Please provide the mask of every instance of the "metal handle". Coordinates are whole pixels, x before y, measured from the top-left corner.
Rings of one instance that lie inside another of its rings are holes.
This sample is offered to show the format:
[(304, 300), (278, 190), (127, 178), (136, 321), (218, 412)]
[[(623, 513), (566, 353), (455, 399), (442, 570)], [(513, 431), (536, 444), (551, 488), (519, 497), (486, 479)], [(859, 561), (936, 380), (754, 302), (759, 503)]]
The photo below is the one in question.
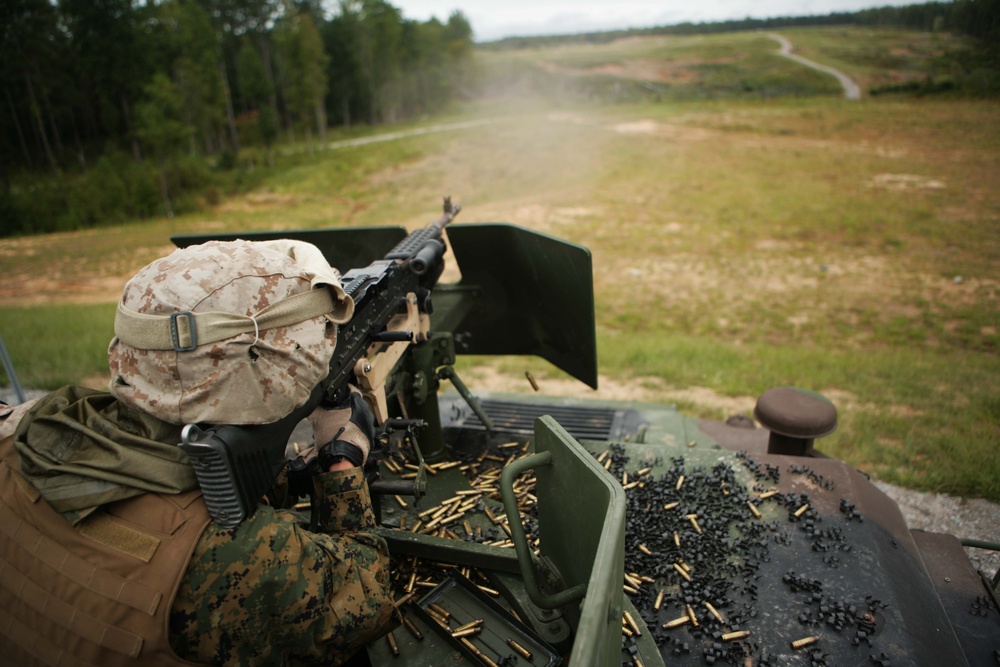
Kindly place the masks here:
[(0, 336), (0, 360), (2, 360), (7, 377), (16, 396), (18, 403), (24, 403), (26, 399), (20, 384), (13, 365), (3, 341), (2, 336)]
[(538, 584), (533, 564), (532, 552), (526, 538), (519, 511), (513, 485), (514, 478), (526, 470), (553, 464), (552, 452), (546, 451), (513, 461), (503, 469), (500, 479), (500, 491), (511, 534), (526, 592), (534, 604), (545, 609), (555, 609), (584, 598), (588, 585), (581, 584), (551, 595), (542, 592)]
[(449, 379), (460, 394), (483, 424), (487, 431), (491, 432), (495, 429), (492, 421), (483, 408), (477, 397), (471, 392), (458, 375), (454, 368), (446, 365), (437, 370), (437, 375), (443, 379)]

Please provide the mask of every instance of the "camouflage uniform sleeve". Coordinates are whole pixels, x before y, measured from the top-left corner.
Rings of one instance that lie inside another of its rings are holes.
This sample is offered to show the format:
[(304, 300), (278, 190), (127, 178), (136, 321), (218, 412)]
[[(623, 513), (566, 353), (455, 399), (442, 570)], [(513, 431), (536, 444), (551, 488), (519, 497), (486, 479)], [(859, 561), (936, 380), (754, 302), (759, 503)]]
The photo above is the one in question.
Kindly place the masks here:
[(321, 515), (313, 523), (319, 530), (304, 530), (293, 513), (262, 506), (238, 528), (225, 530), (210, 525), (200, 539), (171, 609), (170, 642), (178, 656), (196, 662), (242, 665), (268, 664), (325, 665), (341, 663), (369, 641), (386, 632), (393, 607), (389, 589), (389, 559), (385, 541), (374, 532), (375, 523), (368, 488), (359, 469), (317, 475), (316, 489), (323, 492), (317, 503)]
[(312, 510), (312, 529), (324, 533), (332, 533), (344, 531), (357, 531), (375, 528), (375, 518), (372, 510), (369, 491), (360, 468), (354, 468), (347, 471), (325, 473), (313, 477), (314, 495), (315, 500)]

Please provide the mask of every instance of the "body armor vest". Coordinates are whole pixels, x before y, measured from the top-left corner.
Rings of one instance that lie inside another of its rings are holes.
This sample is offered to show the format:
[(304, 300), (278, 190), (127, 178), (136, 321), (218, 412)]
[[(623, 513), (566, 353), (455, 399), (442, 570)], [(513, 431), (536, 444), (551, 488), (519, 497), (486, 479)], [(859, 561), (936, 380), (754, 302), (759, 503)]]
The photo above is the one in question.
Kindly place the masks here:
[(176, 495), (145, 494), (102, 507), (75, 526), (59, 515), (18, 471), (11, 436), (0, 441), (0, 663), (23, 665), (191, 665), (174, 654), (169, 644), (168, 629), (171, 605), (198, 539), (210, 520), (199, 490)]

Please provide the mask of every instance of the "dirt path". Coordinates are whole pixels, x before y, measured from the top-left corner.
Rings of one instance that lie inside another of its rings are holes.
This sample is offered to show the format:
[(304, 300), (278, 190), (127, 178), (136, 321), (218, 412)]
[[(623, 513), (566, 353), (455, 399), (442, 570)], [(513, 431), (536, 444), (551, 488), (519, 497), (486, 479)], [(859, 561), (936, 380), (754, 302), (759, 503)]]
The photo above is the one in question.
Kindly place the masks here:
[(769, 33), (767, 36), (779, 42), (781, 49), (778, 54), (808, 67), (835, 77), (840, 83), (844, 90), (844, 97), (851, 100), (860, 100), (860, 90), (857, 84), (851, 79), (840, 71), (828, 66), (821, 65), (796, 54), (792, 53), (792, 43), (786, 38), (774, 33)]
[(411, 129), (404, 131), (383, 133), (368, 137), (330, 142), (322, 148), (332, 150), (343, 148), (361, 146), (370, 144), (396, 140), (404, 138), (442, 132), (474, 128), (494, 123), (497, 119), (491, 118), (470, 121), (436, 125)]

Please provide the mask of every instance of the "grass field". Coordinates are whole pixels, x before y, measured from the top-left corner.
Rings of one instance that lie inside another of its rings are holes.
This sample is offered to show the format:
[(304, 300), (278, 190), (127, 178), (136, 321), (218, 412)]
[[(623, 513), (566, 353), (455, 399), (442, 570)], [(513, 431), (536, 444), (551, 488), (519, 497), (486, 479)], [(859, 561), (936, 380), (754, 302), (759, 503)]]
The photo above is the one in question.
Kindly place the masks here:
[[(483, 69), (497, 84), (484, 98), (413, 127), (479, 119), (483, 126), (313, 154), (298, 152), (283, 156), (260, 188), (195, 214), (93, 231), (0, 241), (0, 329), (25, 385), (45, 388), (82, 380), (101, 385), (114, 302), (125, 280), (141, 266), (168, 251), (174, 233), (299, 228), (397, 223), (413, 227), (435, 218), (441, 195), (452, 194), (465, 208), (458, 221), (508, 221), (587, 245), (594, 255), (601, 382), (597, 397), (676, 402), (690, 414), (717, 418), (752, 408), (755, 396), (774, 385), (793, 384), (823, 391), (839, 405), (841, 428), (820, 443), (823, 450), (889, 482), (1000, 501), (1000, 333), (1000, 194), (1000, 108), (991, 101), (896, 96), (845, 101), (834, 79), (773, 55), (778, 46), (764, 34), (750, 33), (699, 38), (637, 40), (600, 46), (483, 55)], [(924, 34), (823, 29), (784, 32), (806, 57), (853, 72), (867, 85), (892, 78), (895, 71), (926, 72), (934, 39)], [(529, 368), (547, 392), (581, 392), (538, 359), (464, 360), (461, 367), (471, 388), (527, 389), (522, 373)], [(532, 86), (541, 81), (566, 95), (536, 95)], [(651, 81), (657, 94), (619, 96)]]

